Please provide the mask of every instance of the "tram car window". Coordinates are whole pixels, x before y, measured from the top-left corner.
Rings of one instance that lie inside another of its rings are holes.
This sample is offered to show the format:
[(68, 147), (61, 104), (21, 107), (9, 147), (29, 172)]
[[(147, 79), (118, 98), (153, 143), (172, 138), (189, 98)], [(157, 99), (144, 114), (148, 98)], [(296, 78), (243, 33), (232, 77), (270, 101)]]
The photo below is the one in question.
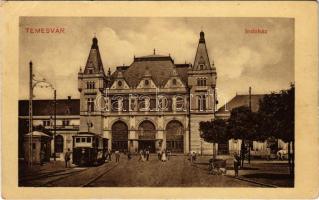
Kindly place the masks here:
[(102, 136), (92, 133), (86, 132), (81, 132), (74, 136), (73, 137), (73, 164), (80, 166), (90, 166), (99, 164), (104, 163), (106, 159), (107, 143), (107, 139), (102, 137)]

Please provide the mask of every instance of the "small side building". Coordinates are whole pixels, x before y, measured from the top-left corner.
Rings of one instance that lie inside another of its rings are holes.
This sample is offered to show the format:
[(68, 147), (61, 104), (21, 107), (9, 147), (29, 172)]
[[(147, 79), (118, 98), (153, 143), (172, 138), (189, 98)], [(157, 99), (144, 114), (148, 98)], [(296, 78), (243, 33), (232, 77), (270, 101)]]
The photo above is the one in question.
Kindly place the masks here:
[[(72, 137), (79, 131), (80, 117), (80, 99), (72, 99), (70, 97), (63, 99), (56, 99), (56, 126), (54, 127), (54, 99), (45, 99), (33, 100), (33, 130), (38, 130), (40, 127), (48, 132), (52, 138), (50, 149), (52, 155), (55, 150), (57, 159), (64, 159), (64, 154), (69, 147), (72, 151), (73, 144)], [(18, 126), (19, 132), (19, 158), (23, 158), (25, 154), (23, 146), (27, 137), (24, 136), (28, 133), (29, 127), (29, 100), (19, 100), (19, 116), (18, 118), (19, 122)]]
[(46, 162), (50, 161), (51, 150), (50, 145), (51, 147), (51, 140), (52, 138), (48, 135), (42, 132), (36, 131), (31, 132), (33, 133), (29, 133), (24, 136), (24, 158), (27, 163), (31, 162), (31, 160), (33, 164), (39, 164), (42, 162), (40, 161)]

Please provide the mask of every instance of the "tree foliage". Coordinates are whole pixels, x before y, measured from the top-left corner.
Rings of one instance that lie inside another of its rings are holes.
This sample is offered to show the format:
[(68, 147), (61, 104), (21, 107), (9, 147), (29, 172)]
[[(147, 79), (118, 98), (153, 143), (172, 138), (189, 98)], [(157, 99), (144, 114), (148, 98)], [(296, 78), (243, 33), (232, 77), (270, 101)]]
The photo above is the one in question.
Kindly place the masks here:
[(228, 132), (231, 137), (235, 139), (252, 140), (256, 139), (256, 131), (258, 126), (257, 119), (257, 114), (252, 112), (251, 111), (248, 106), (243, 106), (232, 109), (230, 119), (229, 117), (228, 124)]
[[(269, 95), (266, 95), (260, 103), (260, 108), (258, 114), (263, 119), (260, 123), (260, 129), (263, 134), (268, 133), (269, 136), (283, 140), (284, 142), (288, 142), (288, 161), (289, 165), (290, 175), (294, 175), (294, 144), (295, 138), (294, 134), (295, 104), (295, 87), (292, 83), (290, 89), (286, 90), (282, 90), (281, 92), (277, 94), (273, 93)], [(290, 147), (292, 142), (292, 153)]]
[(227, 130), (227, 125), (225, 120), (221, 119), (217, 119), (213, 121), (200, 122), (200, 129), (201, 135), (200, 135), (204, 140), (205, 141), (211, 143), (218, 143), (227, 141), (229, 138), (229, 137), (226, 130)]
[(271, 136), (276, 138), (281, 139), (286, 142), (290, 142), (294, 141), (294, 108), (295, 104), (294, 103), (295, 89), (293, 83), (289, 90), (283, 90), (277, 94), (273, 93), (269, 95), (265, 95), (265, 96), (260, 102), (260, 106), (258, 114), (261, 119), (259, 125), (261, 134), (271, 137)]

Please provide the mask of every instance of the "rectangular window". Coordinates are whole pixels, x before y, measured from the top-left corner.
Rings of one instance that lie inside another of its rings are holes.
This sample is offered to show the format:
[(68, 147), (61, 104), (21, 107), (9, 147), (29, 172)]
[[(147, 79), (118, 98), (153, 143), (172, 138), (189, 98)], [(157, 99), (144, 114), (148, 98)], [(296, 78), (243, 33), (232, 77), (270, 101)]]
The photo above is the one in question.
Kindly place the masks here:
[(88, 98), (87, 103), (87, 108), (88, 112), (93, 112), (94, 110), (94, 98)]
[(202, 96), (197, 96), (198, 110), (202, 110), (201, 97)]
[(43, 126), (50, 126), (50, 120), (44, 120), (43, 122)]
[(80, 138), (76, 138), (76, 143), (80, 143)]
[(198, 98), (198, 109), (201, 111), (205, 111), (206, 109), (206, 95), (199, 95)]
[(82, 137), (84, 138), (81, 138), (81, 142), (84, 143), (86, 142), (86, 138)]
[(91, 143), (91, 138), (89, 136), (87, 139), (87, 143)]
[(206, 95), (202, 95), (202, 104), (203, 110), (206, 110)]
[(88, 81), (87, 84), (87, 89), (95, 89), (95, 82), (93, 81)]
[(70, 122), (69, 120), (63, 120), (62, 123), (63, 126), (69, 126)]

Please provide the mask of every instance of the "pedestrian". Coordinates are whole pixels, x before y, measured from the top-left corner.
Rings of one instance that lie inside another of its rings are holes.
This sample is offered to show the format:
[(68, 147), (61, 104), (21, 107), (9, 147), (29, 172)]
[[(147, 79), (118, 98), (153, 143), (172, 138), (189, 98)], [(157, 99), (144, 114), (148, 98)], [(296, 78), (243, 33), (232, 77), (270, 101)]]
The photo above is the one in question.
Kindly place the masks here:
[(193, 161), (196, 161), (197, 157), (197, 155), (195, 151), (193, 153)]
[(192, 151), (190, 151), (189, 154), (189, 159), (192, 164), (193, 162), (193, 158)]
[(108, 151), (109, 162), (110, 161), (112, 160), (112, 152), (110, 148)]
[(161, 152), (162, 151), (158, 150), (158, 160), (161, 160), (162, 154), (161, 156)]
[(166, 153), (167, 155), (167, 160), (169, 160), (171, 155), (171, 151), (169, 150), (168, 149)]
[(149, 158), (150, 152), (148, 147), (146, 150), (146, 161), (149, 161)]
[(65, 166), (66, 168), (70, 166), (70, 161), (71, 153), (69, 147), (66, 153), (65, 154), (65, 158), (64, 156), (65, 160)]
[(161, 157), (162, 162), (166, 162), (167, 157), (166, 154), (165, 150), (166, 152), (165, 148), (164, 151), (162, 153), (162, 159)]
[(129, 150), (127, 154), (128, 160), (131, 160), (131, 152)]
[(234, 154), (234, 161), (233, 159), (234, 163), (234, 168), (235, 176), (238, 176), (238, 170), (240, 162), (240, 159), (236, 152)]
[(108, 154), (108, 150), (106, 150), (105, 153), (105, 162), (109, 161), (108, 160), (109, 155)]
[(140, 156), (138, 161), (143, 161), (144, 163), (145, 158), (144, 160), (143, 150), (141, 149), (139, 153)]
[(119, 162), (120, 157), (120, 153), (119, 150), (116, 150), (115, 152), (116, 162)]

